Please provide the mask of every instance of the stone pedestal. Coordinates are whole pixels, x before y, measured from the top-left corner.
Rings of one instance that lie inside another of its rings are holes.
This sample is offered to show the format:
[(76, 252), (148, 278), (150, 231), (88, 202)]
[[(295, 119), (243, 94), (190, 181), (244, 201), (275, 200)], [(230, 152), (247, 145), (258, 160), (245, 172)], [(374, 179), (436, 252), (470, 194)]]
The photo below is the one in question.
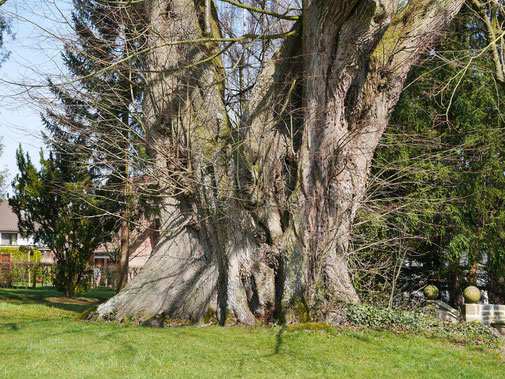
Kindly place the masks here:
[(434, 312), (437, 318), (443, 321), (448, 321), (453, 323), (457, 323), (460, 318), (460, 312), (450, 306), (446, 303), (442, 301), (438, 300), (427, 300), (425, 310)]
[(505, 305), (483, 304), (465, 304), (463, 307), (466, 322), (467, 321), (478, 321), (483, 324), (490, 325), (495, 323), (498, 324), (503, 324), (505, 327)]
[(505, 336), (505, 305), (483, 304), (464, 304), (463, 309), (464, 317), (467, 322), (474, 321), (480, 322), (485, 325), (489, 325), (493, 327), (503, 336)]

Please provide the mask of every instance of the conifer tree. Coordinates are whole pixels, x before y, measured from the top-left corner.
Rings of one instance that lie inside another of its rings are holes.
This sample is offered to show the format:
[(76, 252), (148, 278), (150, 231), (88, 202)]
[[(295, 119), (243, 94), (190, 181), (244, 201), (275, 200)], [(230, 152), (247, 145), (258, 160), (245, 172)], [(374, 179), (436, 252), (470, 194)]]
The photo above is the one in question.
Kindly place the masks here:
[[(65, 65), (69, 72), (70, 84), (63, 86), (53, 86), (52, 90), (59, 101), (57, 109), (49, 109), (43, 118), (48, 131), (47, 137), (51, 142), (67, 152), (69, 157), (91, 167), (106, 185), (106, 208), (101, 210), (105, 214), (115, 214), (120, 236), (119, 273), (118, 290), (126, 284), (128, 270), (129, 242), (129, 232), (135, 217), (132, 207), (133, 198), (132, 183), (133, 156), (142, 152), (143, 131), (138, 117), (142, 93), (142, 80), (139, 70), (141, 65), (139, 59), (127, 59), (121, 64), (116, 63), (133, 54), (139, 48), (141, 41), (133, 36), (140, 35), (136, 29), (140, 24), (141, 16), (135, 12), (133, 7), (126, 5), (113, 5), (93, 0), (75, 0), (72, 19), (76, 40), (66, 45), (63, 57)], [(113, 64), (117, 65), (112, 69), (108, 68)]]
[[(367, 205), (361, 212), (355, 227), (355, 243), (356, 279), (364, 296), (376, 294), (380, 296), (382, 289), (391, 285), (401, 265), (405, 268), (399, 279), (397, 290), (417, 290), (428, 284), (435, 284), (445, 290), (451, 303), (461, 304), (463, 290), (469, 283), (488, 290), (490, 302), (505, 302), (505, 254), (502, 249), (505, 242), (505, 160), (505, 141), (503, 87), (496, 83), (491, 50), (483, 51), (488, 45), (484, 24), (467, 8), (456, 19), (440, 45), (429, 53), (422, 65), (413, 72), (391, 119), (391, 124), (376, 152)], [(359, 267), (367, 267), (359, 273)]]
[[(10, 32), (9, 23), (5, 16), (1, 13), (0, 14), (0, 66), (9, 56), (9, 51), (4, 50), (4, 34), (9, 34)], [(6, 0), (0, 0), (0, 7), (2, 7), (6, 2)]]
[(89, 261), (94, 250), (101, 244), (109, 240), (114, 219), (99, 214), (103, 204), (99, 186), (93, 174), (81, 165), (76, 165), (73, 159), (65, 152), (53, 146), (48, 157), (40, 156), (40, 171), (35, 168), (28, 154), (25, 155), (20, 147), (17, 152), (17, 163), (19, 172), (13, 183), (13, 195), (9, 200), (9, 204), (18, 217), (18, 225), (22, 235), (34, 237), (35, 242), (49, 247), (55, 255), (56, 260), (54, 276), (54, 283), (59, 290), (63, 291), (67, 297), (74, 297), (87, 288), (90, 278)]

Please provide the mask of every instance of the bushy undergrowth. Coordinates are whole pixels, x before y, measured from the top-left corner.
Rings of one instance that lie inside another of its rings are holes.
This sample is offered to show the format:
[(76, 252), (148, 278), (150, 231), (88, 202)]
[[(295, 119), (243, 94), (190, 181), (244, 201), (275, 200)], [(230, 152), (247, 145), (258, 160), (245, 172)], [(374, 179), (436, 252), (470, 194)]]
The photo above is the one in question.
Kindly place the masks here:
[(376, 330), (390, 330), (402, 332), (411, 332), (421, 334), (430, 337), (439, 337), (446, 338), (454, 342), (458, 343), (496, 348), (502, 345), (503, 341), (491, 327), (475, 322), (461, 322), (456, 324), (439, 320), (428, 314), (420, 312), (415, 312), (403, 310), (393, 310), (386, 308), (376, 307), (364, 304), (359, 304), (355, 305), (350, 305), (347, 312), (347, 319), (349, 324), (354, 327), (363, 328), (368, 328)]

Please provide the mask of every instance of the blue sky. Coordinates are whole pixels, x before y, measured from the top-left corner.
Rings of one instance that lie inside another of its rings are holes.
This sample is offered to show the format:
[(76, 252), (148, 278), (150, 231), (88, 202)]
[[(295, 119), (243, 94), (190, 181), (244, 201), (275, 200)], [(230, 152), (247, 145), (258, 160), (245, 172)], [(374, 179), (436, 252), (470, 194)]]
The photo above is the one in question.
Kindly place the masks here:
[[(34, 161), (38, 161), (39, 150), (43, 145), (40, 133), (43, 128), (39, 115), (43, 106), (37, 99), (48, 98), (43, 89), (30, 88), (31, 85), (43, 84), (46, 77), (56, 75), (60, 72), (61, 66), (60, 55), (62, 44), (56, 36), (65, 34), (68, 27), (66, 20), (71, 4), (68, 0), (47, 1), (41, 0), (8, 0), (5, 5), (0, 8), (0, 12), (10, 20), (13, 37), (6, 36), (6, 47), (11, 53), (10, 57), (0, 68), (0, 135), (5, 149), (0, 159), (0, 169), (6, 167), (9, 171), (9, 183), (17, 173), (15, 154), (17, 147), (21, 144), (23, 149), (30, 153)], [(29, 85), (28, 87), (6, 83), (7, 82)]]

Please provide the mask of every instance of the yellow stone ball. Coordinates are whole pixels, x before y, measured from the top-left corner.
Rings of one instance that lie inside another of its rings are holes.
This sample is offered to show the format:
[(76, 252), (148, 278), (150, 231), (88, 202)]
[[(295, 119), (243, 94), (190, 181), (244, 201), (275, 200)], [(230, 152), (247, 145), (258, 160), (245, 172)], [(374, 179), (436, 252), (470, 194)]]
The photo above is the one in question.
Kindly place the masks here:
[(481, 292), (477, 287), (473, 286), (469, 286), (464, 290), (464, 294), (465, 302), (469, 304), (476, 303), (480, 300), (481, 296)]
[(437, 299), (439, 295), (439, 291), (437, 287), (433, 285), (427, 285), (429, 286), (425, 287), (424, 292), (425, 297), (429, 300), (433, 300)]

